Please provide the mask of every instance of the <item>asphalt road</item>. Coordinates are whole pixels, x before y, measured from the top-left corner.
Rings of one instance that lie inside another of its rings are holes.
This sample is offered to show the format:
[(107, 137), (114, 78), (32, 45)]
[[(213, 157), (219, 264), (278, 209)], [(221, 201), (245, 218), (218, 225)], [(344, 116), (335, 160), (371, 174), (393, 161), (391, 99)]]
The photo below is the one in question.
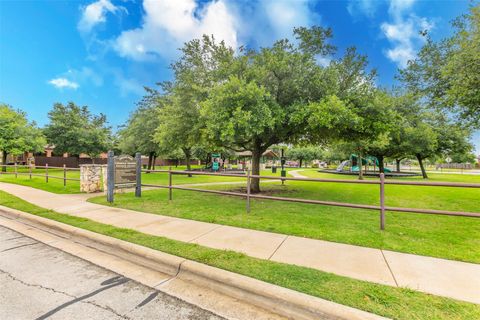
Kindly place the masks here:
[(166, 294), (147, 287), (57, 249), (51, 247), (6, 228), (0, 226), (0, 319), (18, 320), (39, 319), (87, 319), (91, 320), (100, 319), (200, 319), (217, 320), (222, 318), (198, 307)]

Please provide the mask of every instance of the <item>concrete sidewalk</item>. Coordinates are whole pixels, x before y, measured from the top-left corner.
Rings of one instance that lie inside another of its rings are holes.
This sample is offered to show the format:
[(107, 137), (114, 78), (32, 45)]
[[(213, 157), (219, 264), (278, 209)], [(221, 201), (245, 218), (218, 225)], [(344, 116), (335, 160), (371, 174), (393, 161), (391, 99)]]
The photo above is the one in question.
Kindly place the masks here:
[(60, 195), (20, 185), (0, 183), (0, 189), (41, 207), (76, 216), (83, 217), (106, 224), (133, 229), (145, 233), (219, 249), (226, 249), (241, 252), (253, 257), (308, 267), (353, 278), (387, 285), (405, 287), (433, 294), (480, 304), (480, 264), (474, 264), (363, 247), (246, 229), (140, 212), (103, 206), (86, 202), (84, 197), (77, 195)]
[(298, 178), (308, 178), (300, 173), (301, 172), (306, 170), (300, 169), (297, 170), (295, 170), (289, 171), (289, 174), (293, 176), (291, 177)]

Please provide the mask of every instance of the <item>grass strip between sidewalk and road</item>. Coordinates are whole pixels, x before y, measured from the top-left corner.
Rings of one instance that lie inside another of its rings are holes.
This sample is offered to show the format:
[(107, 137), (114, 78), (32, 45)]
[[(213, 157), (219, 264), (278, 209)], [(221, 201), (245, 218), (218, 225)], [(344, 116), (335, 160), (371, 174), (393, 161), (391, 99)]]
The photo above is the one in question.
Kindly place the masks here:
[(408, 289), (394, 287), (366, 282), (308, 268), (253, 258), (243, 254), (224, 250), (212, 249), (198, 245), (146, 234), (129, 229), (120, 228), (79, 217), (59, 213), (39, 207), (0, 190), (0, 205), (12, 208), (73, 226), (140, 245), (243, 275), (352, 307), (394, 319), (480, 319), (480, 305), (432, 295)]

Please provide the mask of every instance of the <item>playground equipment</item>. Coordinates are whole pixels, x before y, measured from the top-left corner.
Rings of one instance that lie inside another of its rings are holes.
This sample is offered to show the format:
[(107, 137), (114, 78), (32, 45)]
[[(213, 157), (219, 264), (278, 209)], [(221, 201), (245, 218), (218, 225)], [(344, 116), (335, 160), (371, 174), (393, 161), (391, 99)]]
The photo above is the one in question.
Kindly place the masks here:
[(336, 169), (337, 172), (342, 172), (345, 166), (346, 166), (350, 164), (350, 160), (346, 160), (342, 162)]
[(221, 165), (223, 165), (220, 153), (212, 153), (211, 158), (212, 156), (212, 167), (211, 165), (212, 171), (216, 172), (220, 170)]
[[(345, 172), (344, 167), (345, 169), (345, 165), (350, 167), (350, 172), (357, 172), (359, 171), (358, 160), (358, 156), (354, 154), (350, 155), (350, 160), (346, 160), (341, 163), (337, 168), (336, 171), (339, 172)], [(363, 158), (362, 157), (362, 161), (361, 165), (366, 166), (374, 166), (374, 172), (379, 165), (379, 162), (377, 158), (373, 156), (367, 156)], [(388, 168), (384, 168), (384, 172), (388, 173), (392, 171)]]

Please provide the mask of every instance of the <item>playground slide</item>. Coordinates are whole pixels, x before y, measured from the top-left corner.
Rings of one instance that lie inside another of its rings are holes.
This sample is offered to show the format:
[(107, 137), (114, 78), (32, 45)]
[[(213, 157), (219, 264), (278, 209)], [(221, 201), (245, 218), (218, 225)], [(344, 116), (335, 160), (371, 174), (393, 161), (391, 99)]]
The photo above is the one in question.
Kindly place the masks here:
[[(359, 171), (359, 167), (357, 166), (353, 166), (351, 169), (352, 172), (357, 172)], [(386, 168), (384, 168), (384, 172), (386, 173), (390, 173), (391, 171), (390, 169)], [(377, 171), (378, 173), (378, 168)]]
[(343, 171), (343, 169), (349, 162), (349, 160), (346, 160), (342, 162), (336, 169), (337, 172), (339, 172)]
[[(379, 162), (377, 158), (372, 156), (368, 156), (364, 158), (362, 158), (362, 165), (376, 165), (378, 169), (379, 163)], [(351, 160), (344, 160), (336, 169), (337, 172), (342, 172), (345, 166), (349, 164)], [(355, 165), (350, 168), (351, 173), (352, 172), (357, 172), (360, 170), (359, 169), (358, 165)], [(391, 170), (387, 168), (383, 168), (385, 173), (389, 173), (392, 171)], [(351, 156), (352, 160), (357, 158), (356, 154)]]

